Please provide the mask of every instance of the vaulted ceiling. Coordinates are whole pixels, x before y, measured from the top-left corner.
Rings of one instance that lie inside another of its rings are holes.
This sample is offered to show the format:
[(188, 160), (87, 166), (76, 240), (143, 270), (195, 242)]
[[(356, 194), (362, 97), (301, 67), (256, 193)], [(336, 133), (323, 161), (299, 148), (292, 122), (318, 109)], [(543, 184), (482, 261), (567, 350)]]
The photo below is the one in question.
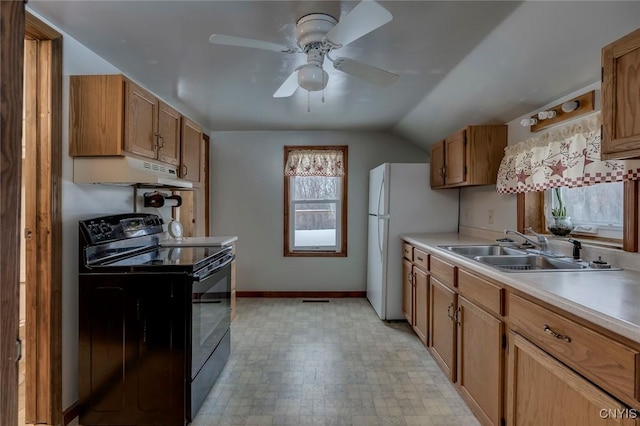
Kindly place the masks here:
[(467, 124), (504, 123), (600, 79), (600, 48), (640, 26), (640, 2), (590, 1), (493, 1), (379, 1), (393, 16), (394, 20), (339, 50), (334, 55), (352, 58), (399, 74), (399, 79), (393, 86), (380, 88), (338, 71), (325, 62), (329, 78), (322, 103), (322, 93), (299, 90), (290, 98), (272, 98), (273, 94), (298, 65), (305, 63), (305, 55), (209, 44), (208, 39), (213, 32), (295, 46), (295, 22), (308, 13), (327, 13), (339, 19), (353, 9), (358, 2), (308, 1), (84, 1), (30, 0), (26, 8), (41, 16), (210, 130), (377, 129), (393, 130), (424, 148), (447, 134)]

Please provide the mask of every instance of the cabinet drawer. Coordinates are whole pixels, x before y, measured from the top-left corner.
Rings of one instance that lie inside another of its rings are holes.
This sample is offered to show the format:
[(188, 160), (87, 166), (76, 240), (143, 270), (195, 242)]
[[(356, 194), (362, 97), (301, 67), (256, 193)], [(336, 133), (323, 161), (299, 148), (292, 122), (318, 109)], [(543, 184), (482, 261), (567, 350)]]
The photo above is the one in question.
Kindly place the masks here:
[(456, 279), (456, 267), (453, 265), (445, 261), (434, 256), (432, 256), (430, 260), (430, 273), (437, 278), (444, 284), (452, 288), (456, 286), (455, 277)]
[(513, 294), (509, 295), (509, 318), (511, 328), (525, 335), (547, 352), (556, 357), (567, 365), (590, 379), (614, 395), (622, 393), (629, 397), (637, 399), (637, 384), (636, 384), (638, 352), (607, 337)]
[(402, 244), (402, 248), (403, 256), (408, 259), (412, 261), (413, 259), (413, 247), (409, 244), (405, 242), (405, 243)]
[(429, 269), (429, 254), (416, 248), (414, 248), (413, 259), (414, 264), (418, 267), (422, 269), (424, 271), (428, 271)]
[(462, 295), (489, 310), (493, 313), (500, 316), (504, 315), (504, 289), (486, 280), (475, 275), (460, 269), (458, 272), (458, 285), (459, 291)]

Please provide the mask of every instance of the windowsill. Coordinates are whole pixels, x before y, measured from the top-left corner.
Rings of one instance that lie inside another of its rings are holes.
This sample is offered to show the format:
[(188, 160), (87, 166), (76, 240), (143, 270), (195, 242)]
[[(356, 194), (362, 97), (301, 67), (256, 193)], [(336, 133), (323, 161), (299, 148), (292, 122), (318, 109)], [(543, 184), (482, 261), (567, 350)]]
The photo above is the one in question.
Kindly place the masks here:
[(347, 257), (346, 253), (331, 251), (332, 252), (311, 250), (312, 251), (303, 251), (285, 252), (283, 257)]
[(550, 234), (544, 234), (549, 240), (554, 241), (566, 241), (570, 238), (580, 241), (583, 245), (595, 247), (599, 247), (611, 249), (618, 249), (622, 250), (623, 244), (622, 240), (618, 240), (609, 238), (599, 238), (595, 236), (581, 235), (568, 235), (563, 237)]

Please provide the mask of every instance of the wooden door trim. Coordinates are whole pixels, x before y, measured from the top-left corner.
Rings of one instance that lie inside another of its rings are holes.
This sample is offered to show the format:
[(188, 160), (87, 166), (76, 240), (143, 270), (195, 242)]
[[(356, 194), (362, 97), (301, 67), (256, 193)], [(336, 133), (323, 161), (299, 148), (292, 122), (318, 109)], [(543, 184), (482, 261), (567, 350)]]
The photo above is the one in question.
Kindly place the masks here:
[(210, 137), (203, 132), (204, 150), (204, 182), (201, 182), (203, 187), (204, 192), (205, 206), (205, 235), (208, 236), (212, 235), (212, 231), (210, 227), (210, 159)]
[(18, 423), (18, 360), (16, 342), (19, 336), (19, 268), (21, 183), (22, 161), (21, 157), (22, 115), (23, 92), (22, 88), (24, 43), (24, 23), (25, 7), (23, 1), (0, 1), (0, 84), (2, 88), (0, 95), (0, 225), (2, 231), (0, 242), (0, 255), (2, 262), (0, 273), (0, 387), (0, 416), (3, 425), (13, 426)]
[(637, 252), (639, 248), (638, 243), (638, 220), (639, 216), (638, 212), (639, 200), (639, 190), (640, 186), (639, 181), (628, 181), (624, 182), (624, 198), (623, 207), (624, 211), (623, 236), (623, 250), (630, 252)]
[(34, 143), (31, 154), (35, 156), (34, 167), (24, 171), (29, 174), (26, 178), (33, 183), (33, 204), (27, 206), (27, 216), (32, 218), (31, 249), (27, 251), (26, 314), (26, 342), (28, 348), (25, 352), (27, 362), (25, 412), (27, 423), (59, 424), (62, 417), (62, 295), (62, 226), (61, 203), (62, 155), (62, 36), (28, 13), (25, 19), (24, 39), (34, 40), (37, 45), (34, 50), (37, 62), (37, 71), (34, 81), (37, 93)]

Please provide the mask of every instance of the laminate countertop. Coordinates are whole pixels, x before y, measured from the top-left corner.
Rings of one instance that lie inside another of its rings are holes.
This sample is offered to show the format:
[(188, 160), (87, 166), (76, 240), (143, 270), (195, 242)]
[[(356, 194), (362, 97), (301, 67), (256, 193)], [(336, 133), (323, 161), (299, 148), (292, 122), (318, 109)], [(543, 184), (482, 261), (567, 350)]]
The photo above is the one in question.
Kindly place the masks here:
[(160, 241), (160, 246), (171, 247), (186, 247), (188, 246), (195, 247), (227, 246), (238, 240), (238, 236), (214, 236), (212, 237), (184, 237), (180, 239), (168, 238)]
[(640, 272), (635, 270), (603, 271), (594, 270), (571, 272), (505, 272), (438, 247), (442, 245), (471, 244), (495, 244), (495, 241), (455, 234), (405, 234), (400, 237), (414, 246), (425, 249), (444, 259), (448, 259), (470, 270), (501, 282), (512, 288), (534, 297), (600, 326), (606, 329), (640, 343)]

